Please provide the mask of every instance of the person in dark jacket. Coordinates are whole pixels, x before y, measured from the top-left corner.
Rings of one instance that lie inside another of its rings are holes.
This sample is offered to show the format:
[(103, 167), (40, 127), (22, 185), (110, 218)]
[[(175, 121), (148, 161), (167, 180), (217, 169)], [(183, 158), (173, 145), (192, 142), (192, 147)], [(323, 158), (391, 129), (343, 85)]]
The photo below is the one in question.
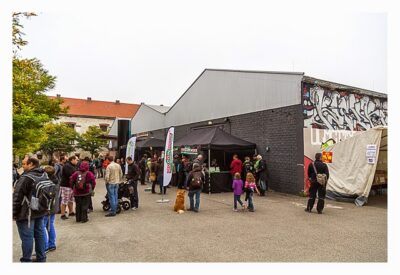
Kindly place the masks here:
[[(74, 172), (74, 173), (71, 177), (70, 182), (70, 186), (73, 190), (73, 194), (75, 198), (76, 206), (76, 222), (86, 223), (88, 220), (88, 209), (91, 195), (95, 188), (96, 184), (95, 178), (93, 173), (89, 169), (89, 165), (87, 161), (82, 161), (78, 171)], [(79, 186), (79, 183), (84, 176), (84, 183), (82, 190)]]
[(267, 166), (265, 160), (263, 160), (261, 155), (257, 155), (257, 160), (255, 164), (254, 165), (256, 176), (257, 182), (259, 187), (260, 195), (261, 196), (265, 196), (266, 191), (268, 191), (268, 181)]
[(144, 154), (139, 162), (138, 166), (140, 170), (140, 177), (141, 185), (145, 185), (146, 168), (147, 157), (146, 153), (145, 156)]
[(324, 203), (326, 192), (326, 186), (327, 185), (323, 186), (317, 182), (317, 176), (314, 170), (319, 174), (325, 174), (329, 180), (329, 170), (327, 165), (321, 161), (322, 154), (318, 152), (315, 156), (315, 160), (314, 163), (310, 163), (308, 167), (308, 175), (311, 185), (309, 191), (309, 199), (307, 205), (305, 209), (306, 212), (311, 212), (315, 202), (317, 193), (318, 191), (318, 195), (317, 210), (318, 214), (322, 214), (322, 211), (324, 207)]
[[(188, 185), (189, 190), (188, 194), (190, 202), (190, 208), (187, 210), (190, 211), (199, 212), (200, 200), (200, 196), (204, 182), (205, 182), (205, 176), (199, 163), (193, 163), (193, 170), (189, 173), (187, 183), (185, 186), (186, 189)], [(195, 183), (199, 179), (201, 183), (200, 186), (196, 186)], [(194, 196), (196, 196), (196, 202), (194, 202)]]
[[(150, 166), (150, 180), (152, 183), (152, 189), (151, 191), (153, 194), (157, 192), (155, 192), (155, 188), (157, 181), (157, 176), (158, 164), (156, 159), (152, 159)], [(155, 180), (152, 180), (152, 175), (155, 175)]]
[(157, 162), (157, 168), (156, 172), (157, 178), (157, 183), (159, 184), (160, 188), (160, 194), (166, 194), (166, 187), (163, 186), (164, 172), (164, 162), (162, 158), (159, 158)]
[(131, 205), (131, 209), (135, 211), (138, 207), (139, 202), (138, 191), (138, 187), (137, 189), (138, 184), (138, 180), (141, 173), (140, 169), (139, 169), (138, 165), (135, 164), (131, 157), (126, 157), (126, 161), (128, 165), (128, 172), (126, 175), (127, 181), (128, 179), (128, 184), (129, 184), (133, 187), (133, 191), (130, 197)]
[(26, 200), (30, 203), (35, 186), (35, 181), (29, 176), (36, 177), (42, 177), (45, 173), (44, 169), (39, 168), (39, 160), (35, 158), (26, 156), (22, 162), (24, 172), (16, 183), (13, 195), (13, 218), (16, 222), (19, 234), (22, 244), (22, 256), (20, 259), (21, 262), (32, 262), (33, 241), (35, 241), (36, 262), (46, 262), (45, 243), (45, 233), (43, 225), (43, 217), (47, 214), (46, 211), (35, 211), (30, 209)]
[(77, 171), (76, 166), (78, 162), (78, 158), (75, 156), (71, 156), (68, 160), (63, 167), (62, 171), (60, 187), (61, 193), (61, 219), (65, 220), (69, 218), (65, 215), (65, 211), (68, 204), (69, 215), (67, 216), (75, 216), (75, 213), (73, 211), (73, 206), (74, 200), (73, 191), (71, 187), (70, 186), (70, 178), (75, 171)]
[(58, 212), (59, 208), (59, 195), (60, 189), (59, 180), (56, 175), (55, 172), (56, 172), (55, 167), (49, 166), (47, 166), (43, 168), (47, 174), (49, 178), (56, 186), (56, 194), (55, 200), (53, 206), (50, 211), (49, 215), (45, 215), (44, 218), (43, 225), (45, 229), (46, 234), (45, 235), (46, 245), (45, 252), (57, 250), (56, 249), (56, 241), (55, 218), (55, 214)]

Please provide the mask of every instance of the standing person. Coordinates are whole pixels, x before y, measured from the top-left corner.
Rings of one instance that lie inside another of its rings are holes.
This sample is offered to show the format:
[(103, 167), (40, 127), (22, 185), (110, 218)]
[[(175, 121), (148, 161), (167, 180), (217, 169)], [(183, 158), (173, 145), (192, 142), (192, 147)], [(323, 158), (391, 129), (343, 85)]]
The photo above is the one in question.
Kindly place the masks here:
[[(73, 211), (73, 206), (74, 200), (73, 191), (71, 187), (70, 186), (70, 178), (72, 175), (76, 170), (76, 166), (78, 162), (78, 158), (75, 156), (71, 156), (68, 160), (63, 167), (62, 172), (60, 187), (61, 191), (61, 219), (65, 220), (70, 216), (75, 216), (75, 213)], [(65, 215), (65, 211), (68, 204), (68, 217)]]
[(233, 159), (230, 165), (230, 172), (233, 178), (236, 173), (237, 173), (241, 174), (242, 170), (242, 165), (243, 165), (241, 160), (239, 159), (237, 154), (234, 154), (233, 157)]
[[(185, 186), (186, 189), (188, 184), (189, 185), (188, 189), (189, 189), (188, 195), (190, 200), (190, 208), (187, 210), (190, 211), (199, 212), (200, 200), (200, 195), (203, 185), (205, 181), (205, 176), (199, 163), (193, 163), (193, 170), (189, 173), (187, 183)], [(196, 197), (196, 201), (194, 204), (194, 195)]]
[(244, 179), (246, 177), (247, 173), (252, 173), (254, 175), (255, 172), (253, 163), (251, 162), (250, 157), (246, 156), (245, 159), (244, 163), (243, 164), (243, 168), (242, 170), (244, 175)]
[(152, 191), (151, 191), (153, 194), (156, 193), (155, 190), (155, 186), (157, 182), (157, 178), (158, 162), (157, 164), (156, 159), (152, 159), (152, 161), (150, 167), (150, 178), (149, 176), (150, 181), (152, 184)]
[(125, 160), (122, 156), (122, 158), (120, 158), (120, 164), (123, 174), (124, 176), (125, 174), (125, 168), (126, 162), (125, 164)]
[[(83, 161), (82, 163), (85, 162), (88, 164), (89, 170), (93, 175), (95, 178), (95, 168), (94, 161), (91, 161), (89, 157), (86, 157)], [(93, 212), (93, 209), (92, 196), (89, 196), (89, 201), (88, 210), (86, 211), (90, 212)], [(81, 166), (77, 167), (78, 168)]]
[(157, 181), (160, 187), (160, 194), (166, 194), (166, 187), (163, 186), (164, 166), (164, 162), (162, 158), (159, 158), (157, 164), (157, 168), (156, 173), (157, 177)]
[(268, 191), (267, 170), (267, 168), (265, 160), (263, 160), (261, 155), (257, 155), (257, 160), (254, 166), (257, 177), (257, 181), (259, 188), (260, 186), (260, 191), (259, 195), (261, 196), (265, 196), (266, 191)]
[(252, 173), (248, 173), (246, 176), (246, 180), (244, 188), (247, 194), (246, 193), (246, 198), (248, 201), (248, 209), (250, 212), (254, 212), (253, 195), (255, 190), (259, 195), (260, 193), (255, 183), (255, 179)]
[(139, 162), (138, 167), (140, 170), (140, 177), (141, 185), (145, 185), (146, 169), (146, 162), (147, 156), (148, 155), (144, 154)]
[(111, 217), (116, 216), (116, 212), (118, 203), (118, 185), (122, 180), (123, 175), (122, 172), (120, 165), (115, 162), (114, 161), (114, 157), (112, 156), (108, 156), (108, 159), (109, 163), (107, 166), (105, 177), (105, 181), (108, 195), (110, 202), (111, 208), (111, 212), (105, 215), (107, 217)]
[(55, 213), (60, 214), (61, 212), (61, 187), (60, 187), (62, 179), (62, 171), (64, 166), (67, 161), (67, 157), (65, 155), (61, 155), (59, 161), (54, 167), (55, 171), (55, 175), (59, 182), (59, 190), (60, 188), (58, 195), (58, 211)]
[(147, 182), (150, 182), (149, 178), (150, 174), (151, 158), (147, 158), (146, 165), (146, 177), (145, 181)]
[(13, 181), (12, 185), (14, 186), (17, 181), (18, 180), (20, 176), (17, 170), (18, 169), (18, 165), (15, 163), (13, 163), (13, 173), (12, 171), (13, 177)]
[(237, 201), (243, 207), (245, 206), (241, 200), (241, 195), (243, 194), (243, 190), (244, 184), (240, 174), (239, 172), (235, 173), (234, 178), (232, 185), (234, 196), (234, 206), (233, 211), (237, 212)]
[(110, 162), (108, 159), (108, 156), (105, 156), (107, 157), (103, 160), (102, 165), (103, 176), (105, 177), (106, 169)]
[(70, 187), (73, 188), (73, 193), (75, 198), (76, 206), (76, 222), (86, 223), (88, 220), (88, 211), (91, 195), (96, 185), (94, 174), (89, 170), (89, 165), (87, 161), (82, 161), (78, 171), (77, 171), (71, 176), (70, 183)]
[(13, 195), (13, 219), (16, 223), (21, 241), (22, 251), (22, 256), (20, 259), (21, 262), (32, 262), (33, 241), (35, 241), (36, 262), (46, 262), (45, 243), (45, 234), (43, 223), (43, 218), (48, 212), (44, 210), (32, 210), (29, 205), (30, 205), (32, 196), (37, 191), (36, 186), (37, 182), (33, 179), (41, 177), (47, 177), (47, 175), (43, 169), (39, 167), (39, 160), (35, 158), (26, 156), (22, 161), (22, 165), (24, 172), (16, 183)]
[(128, 158), (127, 156), (128, 172), (126, 175), (128, 182), (133, 188), (133, 192), (130, 197), (131, 205), (131, 209), (134, 210), (138, 209), (139, 203), (138, 190), (137, 185), (138, 187), (138, 181), (140, 174), (140, 170), (138, 166), (134, 162), (130, 156)]
[(103, 161), (102, 157), (98, 157), (97, 160), (96, 164), (97, 174), (97, 178), (101, 178), (105, 175), (103, 175), (103, 171), (102, 167), (103, 165)]
[(180, 156), (178, 156), (176, 163), (177, 181), (177, 185), (178, 189), (182, 189), (184, 186), (184, 173), (182, 161)]
[(184, 173), (184, 178), (183, 182), (184, 186), (187, 186), (187, 181), (189, 174), (192, 170), (192, 165), (193, 165), (189, 158), (185, 155), (184, 154), (182, 158), (182, 162)]
[(329, 170), (327, 165), (321, 161), (322, 153), (316, 153), (314, 163), (310, 163), (308, 167), (308, 175), (311, 185), (309, 191), (309, 198), (305, 212), (311, 212), (315, 202), (317, 193), (318, 191), (318, 195), (317, 210), (318, 214), (322, 214), (326, 192), (326, 184), (322, 185), (317, 182), (317, 174), (326, 174), (326, 182), (329, 178)]
[(50, 166), (46, 166), (44, 169), (47, 174), (49, 178), (56, 186), (56, 195), (54, 203), (51, 209), (50, 210), (49, 215), (45, 215), (44, 218), (43, 224), (45, 231), (45, 252), (57, 250), (56, 249), (56, 241), (55, 218), (55, 214), (58, 212), (59, 208), (59, 196), (58, 196), (60, 188), (60, 181), (56, 176), (55, 171), (56, 171), (54, 167)]

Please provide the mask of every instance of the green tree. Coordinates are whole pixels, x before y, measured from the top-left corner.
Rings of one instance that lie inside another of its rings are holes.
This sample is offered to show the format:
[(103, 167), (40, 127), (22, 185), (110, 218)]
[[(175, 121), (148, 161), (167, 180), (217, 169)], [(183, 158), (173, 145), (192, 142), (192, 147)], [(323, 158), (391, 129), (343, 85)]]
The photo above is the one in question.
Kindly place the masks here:
[(106, 133), (99, 128), (101, 127), (95, 126), (89, 126), (88, 130), (84, 133), (78, 137), (78, 143), (77, 147), (82, 149), (91, 153), (91, 157), (93, 158), (93, 155), (97, 153), (102, 147), (106, 146), (107, 142), (107, 141), (101, 138), (100, 136)]
[(55, 152), (59, 152), (68, 153), (74, 151), (74, 147), (73, 143), (77, 138), (78, 134), (74, 129), (63, 123), (57, 124), (51, 123), (47, 123), (44, 128), (47, 138), (41, 145), (40, 149), (45, 153), (52, 157)]
[(13, 61), (13, 154), (21, 156), (28, 152), (33, 152), (39, 149), (42, 142), (46, 141), (46, 134), (44, 130), (44, 125), (49, 122), (57, 118), (59, 114), (66, 113), (67, 109), (60, 106), (62, 99), (50, 99), (44, 94), (55, 87), (56, 77), (49, 74), (38, 59), (22, 59), (18, 57), (18, 51), (29, 42), (23, 39), (24, 33), (20, 30), (24, 27), (20, 23), (20, 16), (28, 17), (36, 15), (32, 13), (13, 13), (13, 50), (14, 54)]

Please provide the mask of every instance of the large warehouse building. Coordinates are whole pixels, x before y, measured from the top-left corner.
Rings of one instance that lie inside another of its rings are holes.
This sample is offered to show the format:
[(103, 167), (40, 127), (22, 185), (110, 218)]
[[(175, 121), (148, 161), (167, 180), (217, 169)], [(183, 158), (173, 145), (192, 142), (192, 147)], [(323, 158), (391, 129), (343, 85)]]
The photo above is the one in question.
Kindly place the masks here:
[(306, 188), (304, 168), (316, 152), (320, 150), (322, 144), (327, 141), (336, 142), (373, 127), (387, 124), (387, 95), (371, 91), (309, 77), (297, 72), (248, 71), (205, 69), (169, 110), (157, 110), (142, 103), (131, 123), (131, 135), (146, 136), (163, 139), (167, 129), (175, 125), (175, 136), (176, 140), (199, 128), (210, 127), (219, 127), (228, 133), (257, 145), (257, 153), (261, 154), (267, 163), (270, 180), (270, 188), (277, 191), (289, 193), (298, 193)]

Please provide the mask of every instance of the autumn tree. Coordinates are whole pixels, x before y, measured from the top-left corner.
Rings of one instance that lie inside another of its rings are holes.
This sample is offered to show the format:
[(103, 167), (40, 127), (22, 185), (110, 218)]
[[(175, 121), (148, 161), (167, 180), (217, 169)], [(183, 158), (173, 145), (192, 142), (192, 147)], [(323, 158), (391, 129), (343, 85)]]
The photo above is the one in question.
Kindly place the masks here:
[(29, 43), (23, 39), (24, 34), (22, 31), (23, 27), (20, 21), (21, 16), (29, 18), (36, 15), (33, 13), (13, 13), (13, 27), (12, 31), (13, 37), (13, 90), (13, 154), (21, 156), (28, 152), (33, 152), (39, 149), (41, 144), (45, 141), (47, 137), (44, 128), (45, 124), (57, 118), (59, 114), (64, 113), (68, 110), (60, 106), (62, 99), (51, 99), (44, 94), (55, 87), (56, 77), (49, 74), (38, 59), (34, 58), (30, 59), (20, 58), (18, 55), (20, 49)]
[(68, 153), (74, 151), (74, 142), (78, 136), (77, 132), (74, 129), (63, 123), (56, 124), (52, 123), (45, 124), (44, 130), (47, 137), (45, 141), (41, 143), (40, 150), (47, 154), (51, 158), (55, 152), (64, 153)]

